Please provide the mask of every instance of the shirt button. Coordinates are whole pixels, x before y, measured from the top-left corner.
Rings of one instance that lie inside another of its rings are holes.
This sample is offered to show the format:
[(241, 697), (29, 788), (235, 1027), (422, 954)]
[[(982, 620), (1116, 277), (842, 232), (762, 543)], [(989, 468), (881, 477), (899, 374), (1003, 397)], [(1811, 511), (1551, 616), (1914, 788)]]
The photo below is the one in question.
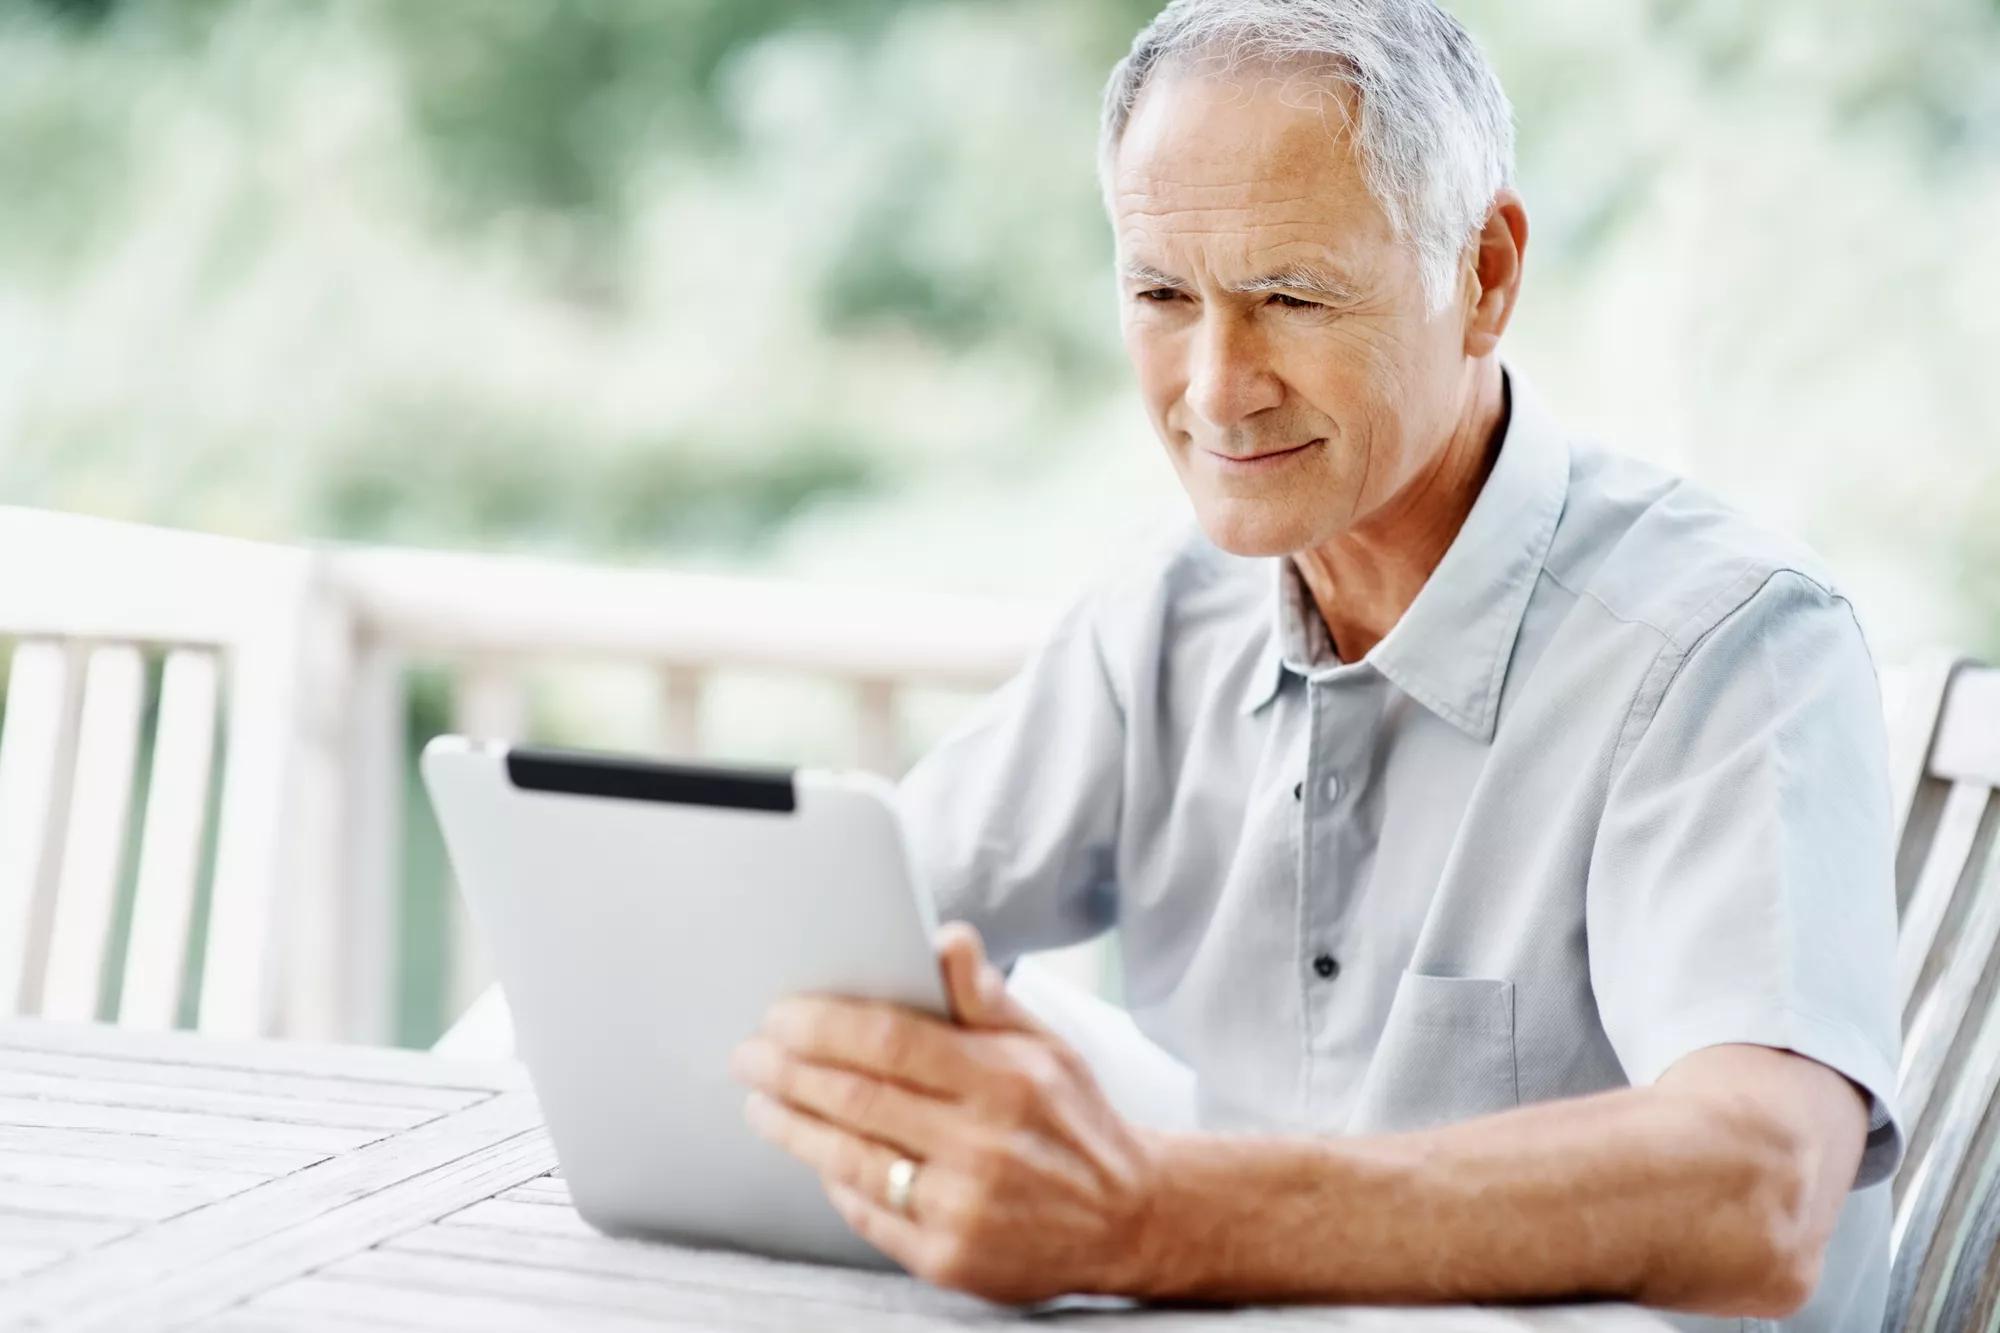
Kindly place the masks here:
[(1321, 954), (1313, 960), (1314, 971), (1322, 978), (1331, 979), (1337, 974), (1339, 967), (1336, 959), (1329, 954)]
[(1329, 804), (1336, 802), (1340, 792), (1340, 782), (1336, 776), (1330, 775), (1323, 780), (1324, 800)]

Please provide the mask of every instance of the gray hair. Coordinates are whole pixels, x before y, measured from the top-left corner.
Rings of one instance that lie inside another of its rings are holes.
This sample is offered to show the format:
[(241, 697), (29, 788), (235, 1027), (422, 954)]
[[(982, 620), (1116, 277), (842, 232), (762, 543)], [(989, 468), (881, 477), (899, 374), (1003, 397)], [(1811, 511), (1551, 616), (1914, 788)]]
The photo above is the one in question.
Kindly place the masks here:
[(1329, 74), (1354, 92), (1359, 106), (1353, 129), (1365, 181), (1399, 237), (1414, 248), (1426, 297), (1433, 314), (1450, 301), (1463, 249), (1483, 225), (1497, 192), (1512, 183), (1514, 165), (1513, 111), (1493, 69), (1464, 27), (1431, 0), (1173, 0), (1135, 39), (1130, 51), (1113, 70), (1104, 95), (1099, 169), (1109, 187), (1112, 161), (1136, 102), (1152, 74), (1170, 61), (1217, 61), (1226, 73), (1248, 64), (1286, 65)]

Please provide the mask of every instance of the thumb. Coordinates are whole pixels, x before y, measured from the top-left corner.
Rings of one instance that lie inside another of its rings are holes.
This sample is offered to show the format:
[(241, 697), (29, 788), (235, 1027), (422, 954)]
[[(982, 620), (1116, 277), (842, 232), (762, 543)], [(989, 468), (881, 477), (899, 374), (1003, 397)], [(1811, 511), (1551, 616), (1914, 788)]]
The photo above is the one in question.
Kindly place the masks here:
[(933, 937), (953, 1018), (965, 1027), (1041, 1032), (1046, 1030), (1006, 989), (1004, 976), (986, 957), (982, 941), (976, 929), (968, 923), (954, 921), (943, 926)]

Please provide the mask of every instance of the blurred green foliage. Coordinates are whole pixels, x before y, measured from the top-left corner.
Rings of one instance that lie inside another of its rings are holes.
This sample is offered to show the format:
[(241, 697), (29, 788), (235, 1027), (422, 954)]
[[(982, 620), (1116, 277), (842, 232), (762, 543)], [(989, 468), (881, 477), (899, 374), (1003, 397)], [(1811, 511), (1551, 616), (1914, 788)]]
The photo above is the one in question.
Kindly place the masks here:
[[(1154, 0), (0, 0), (0, 496), (257, 535), (755, 558), (804, 517), (1008, 480), (1065, 476), (1126, 394), (1092, 154), (1100, 83)], [(1522, 176), (1534, 216), (1533, 278), (1519, 343), (1558, 368), (1543, 377), (1632, 406), (1634, 435), (1719, 441), (1673, 461), (1754, 488), (1743, 450), (1809, 386), (1841, 385), (1824, 415), (1835, 430), (1915, 400), (1914, 432), (1946, 449), (1912, 487), (1961, 469), (1954, 441), (1993, 424), (1991, 302), (1954, 295), (1995, 278), (1992, 260), (1968, 262), (2000, 200), (2000, 5), (1993, 0), (1644, 0), (1582, 9), (1561, 0), (1462, 0), (1457, 9), (1494, 54), (1520, 111)], [(1822, 469), (1801, 519), (1837, 547), (1875, 497), (1860, 425), (1850, 438), (1770, 454), (1773, 477), (1808, 455)], [(1651, 418), (1627, 383), (1673, 377), (1702, 400), (1691, 420)], [(1678, 274), (1700, 299), (1668, 311), (1634, 308), (1625, 288)], [(1910, 365), (1855, 352), (1846, 325), (1861, 321)], [(1953, 512), (1939, 530), (1974, 533), (1989, 515)]]

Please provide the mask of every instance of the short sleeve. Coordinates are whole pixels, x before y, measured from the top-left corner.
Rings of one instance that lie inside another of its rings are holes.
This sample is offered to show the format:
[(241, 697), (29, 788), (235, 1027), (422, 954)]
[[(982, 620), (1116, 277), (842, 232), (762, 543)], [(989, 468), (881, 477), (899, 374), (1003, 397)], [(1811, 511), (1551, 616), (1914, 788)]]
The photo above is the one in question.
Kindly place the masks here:
[(1677, 659), (1663, 659), (1649, 717), (1643, 690), (1621, 744), (1589, 870), (1586, 913), (1591, 975), (1604, 1027), (1632, 1083), (1649, 1084), (1678, 1059), (1705, 1046), (1739, 1042), (1788, 1049), (1839, 1071), (1872, 1098), (1869, 1132), (1855, 1189), (1888, 1179), (1899, 1164), (1904, 1140), (1893, 1110), (1900, 1027), (1894, 996), (1895, 903), (1886, 739), (1878, 685), (1865, 641), (1846, 601), (1801, 574), (1775, 573)]
[(940, 920), (963, 919), (980, 929), (990, 957), (1006, 968), (1022, 953), (1077, 943), (1108, 930), (1116, 916), (1115, 853), (1122, 784), (1124, 721), (1105, 658), (1095, 611), (1102, 590), (1075, 603), (1020, 672), (984, 700), (913, 767), (898, 787), (897, 802), (915, 875), (931, 894)]

